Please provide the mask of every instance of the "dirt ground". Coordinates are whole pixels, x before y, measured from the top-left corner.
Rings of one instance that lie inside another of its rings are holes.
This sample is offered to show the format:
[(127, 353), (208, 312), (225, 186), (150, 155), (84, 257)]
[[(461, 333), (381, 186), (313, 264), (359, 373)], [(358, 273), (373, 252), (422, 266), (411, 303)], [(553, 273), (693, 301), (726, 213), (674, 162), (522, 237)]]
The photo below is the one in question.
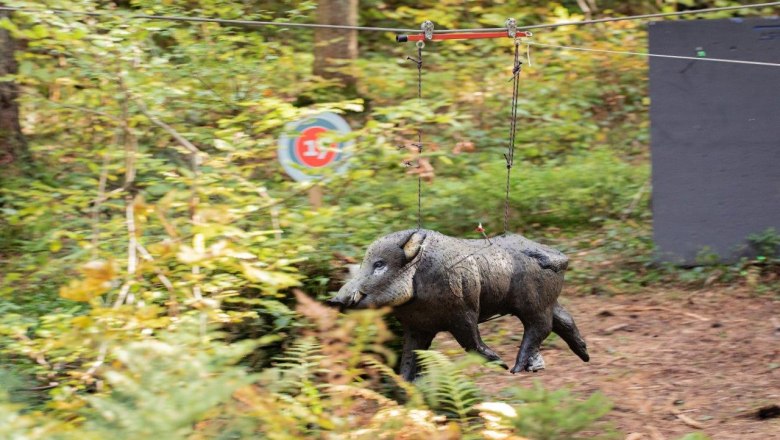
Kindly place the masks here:
[[(547, 388), (567, 387), (584, 396), (599, 390), (611, 399), (615, 407), (608, 417), (612, 424), (631, 440), (648, 439), (676, 439), (688, 433), (702, 431), (714, 439), (780, 439), (780, 418), (758, 419), (758, 410), (769, 405), (780, 405), (780, 301), (770, 296), (755, 296), (737, 288), (713, 288), (699, 291), (652, 291), (622, 296), (563, 296), (561, 302), (571, 312), (588, 344), (591, 361), (583, 364), (558, 338), (544, 345), (542, 352), (548, 368), (542, 372), (513, 375), (483, 368), (476, 380), (489, 396), (507, 386), (523, 386), (538, 378)], [(514, 317), (504, 317), (481, 325), (482, 338), (512, 367), (523, 327)], [(462, 352), (450, 335), (440, 334), (432, 347), (453, 355)]]

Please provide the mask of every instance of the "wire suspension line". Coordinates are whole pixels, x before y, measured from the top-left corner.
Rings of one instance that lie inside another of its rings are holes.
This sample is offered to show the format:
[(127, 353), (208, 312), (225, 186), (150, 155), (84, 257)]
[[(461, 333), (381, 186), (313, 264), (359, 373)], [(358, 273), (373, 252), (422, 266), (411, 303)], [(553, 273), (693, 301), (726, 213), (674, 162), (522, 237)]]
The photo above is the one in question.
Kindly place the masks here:
[[(421, 208), (422, 192), (422, 181), (421, 158), (423, 149), (422, 136), (422, 122), (419, 122), (417, 129), (417, 156), (416, 165), (418, 169), (417, 178), (417, 228), (418, 230), (422, 228), (422, 212)], [(424, 42), (417, 42), (417, 59), (412, 61), (416, 62), (418, 74), (417, 77), (417, 89), (418, 105), (422, 107), (422, 75)], [(423, 26), (427, 25), (427, 21)]]
[[(0, 6), (0, 11), (5, 11), (31, 13), (44, 13), (98, 17), (189, 22), (202, 22), (241, 26), (272, 26), (290, 28), (320, 28), (365, 31), (402, 33), (424, 33), (419, 29), (373, 27), (282, 22), (270, 21), (242, 20), (201, 17), (154, 15), (139, 14), (131, 15), (112, 12), (79, 11), (59, 9), (46, 9)], [(774, 7), (780, 6), (780, 1), (762, 3), (709, 8), (694, 10), (650, 14), (622, 17), (616, 17), (577, 21), (522, 26), (518, 26), (516, 30), (522, 30), (584, 25), (619, 21), (640, 20), (677, 16), (692, 15), (735, 10)], [(496, 28), (445, 29), (433, 30), (434, 34), (444, 34), (478, 32), (489, 32), (508, 31), (507, 27), (498, 27)]]
[[(664, 13), (659, 13), (619, 17), (610, 17), (598, 19), (531, 25), (521, 26), (517, 26), (517, 30), (524, 30), (550, 28), (566, 26), (586, 25), (610, 22), (622, 21), (643, 20), (668, 17), (701, 14), (735, 10), (771, 7), (776, 7), (780, 6), (780, 1), (778, 2), (772, 2), (753, 4), (739, 5), (724, 7), (717, 7), (694, 10), (679, 11)], [(447, 33), (480, 32), (507, 31), (506, 27), (501, 28), (456, 29), (443, 29), (435, 30), (434, 33)]]
[(534, 41), (526, 41), (526, 44), (543, 47), (567, 50), (602, 53), (625, 55), (663, 58), (715, 62), (752, 65), (776, 67), (780, 67), (780, 63), (776, 63), (727, 59), (710, 58), (661, 54), (648, 53), (642, 52), (619, 51), (602, 49), (596, 49), (581, 47), (557, 45), (533, 42)]
[(273, 26), (289, 28), (320, 28), (365, 31), (390, 32), (404, 32), (415, 33), (420, 31), (416, 29), (411, 29), (355, 26), (281, 22), (271, 21), (242, 20), (201, 17), (179, 16), (152, 15), (140, 14), (129, 15), (107, 12), (76, 11), (57, 9), (43, 9), (23, 8), (0, 6), (0, 11), (11, 11), (29, 13), (49, 13), (63, 15), (72, 15), (96, 17), (119, 18), (146, 20), (154, 20), (188, 22), (201, 22), (253, 27), (256, 26)]
[(514, 164), (514, 155), (516, 135), (517, 119), (517, 112), (519, 89), (519, 79), (522, 66), (522, 62), (519, 57), (519, 52), (520, 40), (516, 38), (514, 42), (514, 51), (512, 95), (511, 108), (510, 134), (507, 148), (507, 152), (504, 156), (506, 161), (506, 188), (504, 218), (504, 234), (508, 233), (510, 202), (511, 179), (510, 181), (511, 171)]
[(676, 16), (692, 15), (716, 12), (769, 7), (775, 7), (780, 6), (780, 1), (778, 2), (771, 2), (755, 4), (738, 5), (725, 7), (717, 7), (694, 10), (680, 11), (664, 13), (647, 14), (641, 15), (621, 17), (616, 17), (577, 21), (523, 26), (518, 26), (518, 30), (549, 28), (553, 28), (574, 25), (586, 25), (610, 22), (636, 20), (643, 20)]

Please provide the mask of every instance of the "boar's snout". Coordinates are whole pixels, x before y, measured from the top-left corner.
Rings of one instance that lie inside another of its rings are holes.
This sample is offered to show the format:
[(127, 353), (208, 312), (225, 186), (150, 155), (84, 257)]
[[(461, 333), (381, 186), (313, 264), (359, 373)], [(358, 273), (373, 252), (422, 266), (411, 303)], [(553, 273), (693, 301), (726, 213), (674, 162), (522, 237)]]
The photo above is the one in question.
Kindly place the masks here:
[(353, 279), (346, 283), (339, 291), (336, 296), (326, 301), (327, 305), (339, 308), (341, 310), (348, 308), (358, 308), (361, 301), (365, 298), (365, 294), (361, 292), (357, 285), (358, 283)]
[(332, 307), (337, 308), (341, 311), (351, 307), (357, 307), (358, 304), (363, 297), (363, 295), (359, 295), (357, 301), (353, 297), (343, 298), (336, 297), (325, 301), (325, 305)]
[(345, 306), (343, 302), (336, 298), (332, 298), (325, 301), (325, 305), (342, 310)]

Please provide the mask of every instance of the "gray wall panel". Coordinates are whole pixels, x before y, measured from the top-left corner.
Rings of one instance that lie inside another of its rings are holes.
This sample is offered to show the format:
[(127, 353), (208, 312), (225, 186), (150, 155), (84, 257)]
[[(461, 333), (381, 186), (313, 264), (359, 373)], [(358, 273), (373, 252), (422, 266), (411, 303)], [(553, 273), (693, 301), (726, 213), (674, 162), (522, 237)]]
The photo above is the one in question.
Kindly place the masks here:
[[(774, 227), (780, 234), (780, 68), (699, 61), (650, 58), (651, 131), (654, 237), (661, 260), (693, 264), (702, 249), (709, 248), (726, 261), (733, 261), (743, 254), (747, 236)], [(696, 56), (700, 47), (708, 57), (780, 63), (780, 19), (742, 19), (736, 20), (701, 20), (656, 22), (649, 26), (650, 53)]]

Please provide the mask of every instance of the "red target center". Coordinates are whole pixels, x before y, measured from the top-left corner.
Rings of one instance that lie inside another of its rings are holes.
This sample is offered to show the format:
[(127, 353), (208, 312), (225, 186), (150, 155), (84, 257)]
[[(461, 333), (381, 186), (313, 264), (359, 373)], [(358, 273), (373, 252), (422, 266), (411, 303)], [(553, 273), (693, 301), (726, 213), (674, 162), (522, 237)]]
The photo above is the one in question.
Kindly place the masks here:
[(322, 127), (310, 127), (301, 132), (300, 136), (295, 140), (295, 154), (300, 163), (308, 167), (315, 168), (324, 167), (333, 161), (337, 154), (337, 144), (333, 143), (328, 146), (320, 145), (319, 137), (328, 130)]

